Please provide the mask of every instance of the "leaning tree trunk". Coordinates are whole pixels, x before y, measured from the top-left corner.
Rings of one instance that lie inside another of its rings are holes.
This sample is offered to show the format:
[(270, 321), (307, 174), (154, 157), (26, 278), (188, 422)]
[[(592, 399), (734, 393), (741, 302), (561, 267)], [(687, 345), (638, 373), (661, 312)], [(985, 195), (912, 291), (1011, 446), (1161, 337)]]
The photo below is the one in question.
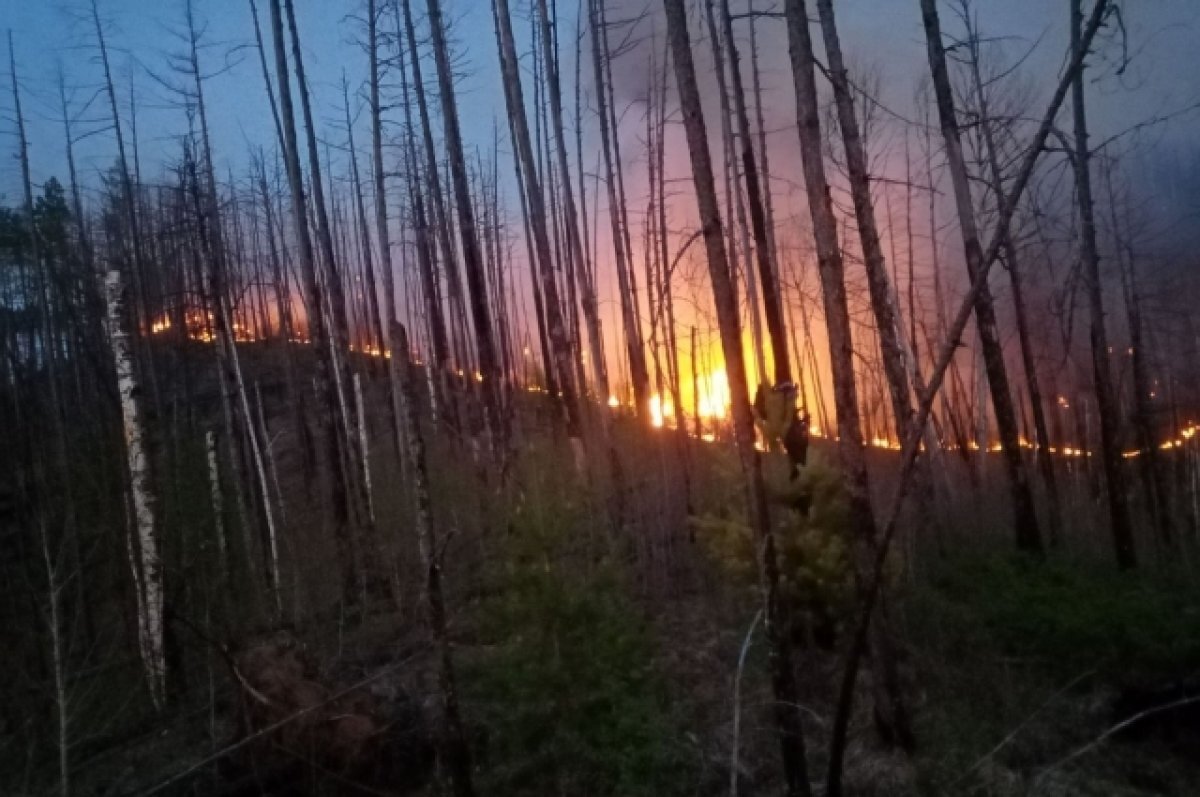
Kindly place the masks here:
[(594, 89), (600, 125), (602, 151), (605, 169), (605, 182), (609, 205), (608, 212), (612, 234), (615, 267), (617, 272), (620, 307), (631, 379), (639, 418), (648, 421), (650, 396), (649, 379), (644, 347), (637, 319), (637, 310), (631, 282), (630, 252), (621, 223), (619, 192), (614, 161), (615, 144), (609, 122), (610, 115), (607, 102), (604, 62), (608, 57), (601, 28), (602, 22), (597, 4), (604, 0), (588, 0), (589, 26), (591, 34)]
[(227, 277), (226, 255), (222, 241), (218, 200), (198, 52), (196, 28), (190, 0), (186, 7), (190, 63), (200, 124), (205, 183), (203, 191), (190, 163), (193, 206), (197, 217), (201, 247), (208, 264), (207, 280), (219, 336), (217, 351), (236, 393), (259, 490), (266, 538), (267, 570), (277, 618), (282, 616), (278, 537), (263, 450), (265, 443), (255, 425), (237, 351), (233, 325), (234, 319), (226, 292)]
[[(1000, 229), (1002, 250), (1010, 277), (1018, 339), (1027, 385), (1037, 444), (1035, 456), (1047, 495), (1049, 529), (1051, 545), (1056, 545), (1061, 529), (1061, 510), (1048, 433), (1038, 371), (1029, 329), (1020, 265), (1016, 246), (1009, 231)], [(970, 47), (972, 81), (978, 107), (980, 130), (984, 145), (992, 190), (998, 202), (1003, 195), (1003, 178), (980, 68), (977, 36), (972, 30), (969, 41)]]
[[(871, 197), (866, 152), (853, 102), (831, 0), (817, 0), (818, 8), (850, 180), (855, 215), (859, 230), (873, 311), (876, 319), (884, 369), (899, 439), (904, 440), (911, 431), (913, 418), (905, 367), (909, 356), (903, 346), (899, 315), (894, 298), (894, 287), (888, 276)], [(911, 751), (915, 744), (908, 711), (902, 699), (893, 649), (897, 646), (889, 637), (886, 618), (882, 617), (877, 626), (877, 654), (880, 677), (874, 678), (876, 722), (885, 739)], [(874, 520), (872, 514), (870, 526), (863, 529), (874, 536)], [(830, 206), (826, 224), (834, 221)], [(866, 572), (858, 572), (859, 580), (868, 577)], [(927, 479), (931, 476), (926, 468), (921, 477)], [(918, 494), (927, 497), (929, 492), (923, 488)], [(814, 127), (817, 121), (814, 94)], [(840, 404), (837, 408), (839, 419), (843, 411)], [(828, 188), (821, 193), (828, 197)]]
[[(361, 466), (363, 459), (354, 428), (357, 424), (352, 403), (347, 396), (351, 381), (349, 361), (350, 336), (344, 285), (333, 246), (333, 230), (328, 216), (317, 145), (317, 141), (293, 0), (284, 0), (293, 54), (293, 67), (302, 113), (308, 155), (313, 208), (315, 213), (317, 238), (321, 250), (330, 316), (329, 323), (330, 335), (328, 339), (332, 381), (339, 411), (334, 424), (343, 457), (340, 461), (346, 469), (348, 483), (356, 502), (356, 516), (361, 519), (365, 516), (370, 500)], [(369, 521), (353, 531), (354, 545), (361, 547), (364, 541), (373, 547), (377, 542), (373, 523)], [(374, 571), (363, 575), (374, 576)]]
[[(463, 350), (464, 343), (460, 334), (465, 328), (462, 288), (458, 265), (454, 255), (434, 139), (414, 25), (409, 0), (400, 0), (401, 9), (397, 9), (397, 40), (401, 40), (399, 26), (403, 15), (404, 40), (408, 48), (408, 60), (412, 70), (411, 78), (422, 130), (422, 144), (425, 160), (425, 177), (428, 184), (430, 204), (430, 220), (436, 231), (437, 242), (444, 265), (451, 312), (450, 328), (454, 351), (461, 368), (467, 368), (467, 357)], [(450, 359), (446, 356), (437, 362), (439, 383), (444, 383), (449, 377)], [(411, 190), (419, 198), (420, 180), (413, 179)], [(406, 118), (411, 136), (412, 123), (409, 119), (409, 103), (405, 103)], [(435, 259), (433, 246), (430, 242), (428, 250), (431, 262)], [(403, 70), (401, 76), (402, 81), (408, 80)], [(427, 303), (435, 300), (427, 298)]]
[[(876, 543), (874, 514), (871, 506), (854, 371), (851, 331), (842, 255), (837, 238), (837, 226), (823, 160), (813, 52), (805, 0), (789, 0), (785, 6), (789, 37), (789, 50), (794, 80), (799, 138), (807, 197), (812, 221), (825, 312), (836, 408), (839, 458), (845, 471), (850, 505), (856, 575), (861, 603), (866, 605), (866, 592)], [(908, 713), (900, 694), (893, 643), (884, 614), (872, 627), (871, 647), (878, 672), (875, 711), (876, 724), (883, 737), (910, 748), (913, 743)], [(840, 772), (849, 712), (842, 705), (836, 717), (830, 756), (830, 772)], [(849, 684), (850, 693), (838, 696), (842, 704), (852, 700), (853, 683)], [(830, 778), (835, 795), (841, 782)]]
[(745, 474), (752, 528), (762, 548), (760, 583), (764, 605), (764, 625), (770, 644), (770, 663), (775, 704), (774, 715), (778, 730), (789, 797), (807, 797), (811, 792), (808, 780), (803, 730), (801, 724), (787, 628), (782, 616), (778, 590), (779, 574), (774, 536), (770, 521), (760, 456), (754, 445), (754, 423), (746, 379), (739, 320), (730, 277), (706, 131), (692, 55), (684, 0), (664, 0), (669, 38), (705, 245), (732, 403), (735, 439)]
[[(896, 487), (889, 503), (880, 543), (874, 556), (869, 590), (854, 632), (854, 640), (843, 673), (841, 698), (852, 693), (858, 667), (866, 651), (873, 612), (881, 593), (889, 548), (897, 529), (897, 522), (910, 485), (920, 445), (920, 436), (929, 420), (931, 411), (978, 297), (984, 288), (988, 273), (1000, 250), (1000, 235), (1008, 228), (1020, 199), (1029, 183), (1055, 119), (1072, 81), (1082, 64), (1082, 49), (1072, 56), (1026, 151), (1011, 188), (999, 203), (997, 230), (979, 260), (981, 268), (972, 278), (970, 287), (946, 331), (946, 336), (919, 402), (912, 432), (903, 444)], [(927, 34), (931, 70), (944, 81), (946, 76), (946, 56), (940, 40), (941, 35), (935, 0), (920, 0)], [(1093, 40), (1109, 7), (1106, 0), (1097, 0), (1083, 36), (1084, 48)], [(831, 767), (826, 790), (827, 794), (840, 794), (842, 772)], [(838, 716), (848, 715), (848, 706), (839, 705)], [(841, 735), (845, 734), (845, 720), (838, 720), (842, 725)]]
[[(548, 0), (536, 0), (542, 55), (544, 63), (551, 114), (550, 126), (554, 136), (561, 187), (565, 231), (569, 253), (579, 278), (582, 308), (588, 336), (589, 350), (598, 393), (603, 402), (609, 394), (608, 378), (603, 351), (603, 339), (601, 334), (598, 307), (594, 284), (587, 270), (568, 162), (558, 64), (548, 9)], [(585, 393), (585, 386), (580, 384), (580, 396)]]
[(359, 580), (353, 552), (355, 546), (349, 527), (349, 500), (341, 462), (343, 454), (336, 425), (340, 412), (335, 385), (336, 369), (330, 358), (330, 333), (323, 308), (326, 300), (318, 275), (308, 220), (304, 181), (299, 158), (298, 141), (288, 74), (287, 51), (283, 30), (281, 0), (270, 0), (270, 12), (283, 134), (283, 155), (291, 197), (292, 220), (306, 299), (306, 318), (308, 333), (315, 355), (317, 392), (323, 405), (318, 415), (328, 457), (329, 487), (335, 540), (338, 544), (342, 567), (343, 595), (350, 602), (355, 594), (354, 583)]
[(767, 224), (764, 195), (770, 188), (761, 185), (759, 169), (756, 160), (741, 71), (739, 54), (734, 38), (730, 0), (722, 0), (722, 12), (727, 47), (735, 115), (737, 122), (742, 170), (759, 274), (759, 280), (773, 359), (774, 381), (780, 383), (791, 381), (791, 368), (781, 292), (771, 256), (772, 249)]
[(893, 287), (887, 271), (871, 196), (866, 149), (861, 134), (837, 29), (832, 0), (816, 0), (829, 67), (829, 78), (832, 85), (855, 213), (862, 249), (872, 308), (876, 321), (884, 369), (899, 439), (907, 437), (912, 417), (909, 382), (905, 368), (907, 357), (901, 339), (899, 312), (893, 300)]
[[(1001, 445), (1009, 480), (1014, 513), (1016, 543), (1019, 550), (1036, 554), (1042, 553), (1043, 545), (1027, 471), (1020, 449), (1017, 422), (1001, 341), (999, 337), (991, 292), (984, 280), (974, 295), (974, 312)], [(971, 193), (970, 179), (963, 152), (946, 57), (935, 0), (921, 0), (922, 15), (927, 38), (928, 56), (948, 166), (950, 171), (969, 277), (974, 285), (986, 268)]]
[(500, 53), (507, 108), (518, 157), (522, 165), (521, 172), (529, 213), (529, 224), (533, 233), (536, 267), (542, 285), (548, 335), (556, 369), (561, 399), (566, 416), (567, 432), (574, 450), (577, 468), (583, 469), (582, 427), (575, 380), (574, 358), (564, 325), (547, 228), (547, 218), (541, 186), (538, 181), (525, 111), (523, 95), (507, 0), (494, 0), (493, 8)]
[(426, 0), (439, 89), (441, 96), (445, 143), (448, 152), (452, 186), (458, 218), (464, 265), (470, 296), (471, 315), (474, 328), (486, 419), (494, 443), (504, 452), (508, 446), (507, 420), (501, 414), (501, 373), (498, 363), (484, 268), (479, 244), (460, 127), (451, 60), (442, 16), (440, 0)]
[[(1100, 425), (1101, 456), (1107, 489), (1110, 521), (1118, 566), (1122, 569), (1133, 569), (1137, 563), (1135, 544), (1121, 468), (1119, 409), (1111, 375), (1107, 334), (1104, 321), (1103, 285), (1101, 280), (1090, 170), (1090, 160), (1083, 74), (1082, 69), (1072, 84), (1074, 143), (1073, 165), (1075, 170), (1077, 199), (1080, 222), (1080, 254), (1090, 312), (1090, 333), (1094, 381)], [(1072, 50), (1080, 53), (1083, 18), (1080, 0), (1069, 0)]]

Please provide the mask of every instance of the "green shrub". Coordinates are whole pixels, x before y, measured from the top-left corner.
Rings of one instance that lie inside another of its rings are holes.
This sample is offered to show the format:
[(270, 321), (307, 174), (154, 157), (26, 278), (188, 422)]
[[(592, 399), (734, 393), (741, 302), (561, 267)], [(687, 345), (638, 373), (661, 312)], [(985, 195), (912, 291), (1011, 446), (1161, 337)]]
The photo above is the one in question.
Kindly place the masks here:
[(464, 687), (471, 721), (480, 728), (483, 794), (666, 795), (685, 792), (684, 754), (665, 684), (654, 668), (654, 647), (640, 609), (625, 597), (620, 580), (610, 566), (588, 574), (582, 562), (571, 564), (562, 551), (569, 546), (562, 527), (551, 520), (556, 512), (524, 512), (523, 521), (515, 524), (476, 619), (482, 644), (464, 660)]
[[(771, 512), (780, 572), (780, 595), (797, 634), (814, 627), (833, 630), (845, 613), (852, 589), (852, 570), (848, 551), (849, 505), (842, 473), (813, 454), (797, 480), (788, 479), (788, 464), (784, 455), (773, 453), (764, 456), (764, 472), (772, 502)], [(726, 510), (713, 511), (692, 519), (697, 535), (710, 557), (732, 577), (750, 587), (758, 585), (757, 544), (751, 529), (742, 515)]]
[(1065, 677), (1093, 667), (1105, 674), (1129, 680), (1177, 677), (1200, 666), (1200, 591), (1193, 585), (1167, 583), (1142, 574), (1128, 574), (1061, 561), (1038, 562), (999, 556), (951, 561), (941, 567), (930, 589), (919, 597), (914, 614), (937, 626), (940, 634), (954, 637), (948, 644), (1002, 652), (1006, 655), (1036, 659)]

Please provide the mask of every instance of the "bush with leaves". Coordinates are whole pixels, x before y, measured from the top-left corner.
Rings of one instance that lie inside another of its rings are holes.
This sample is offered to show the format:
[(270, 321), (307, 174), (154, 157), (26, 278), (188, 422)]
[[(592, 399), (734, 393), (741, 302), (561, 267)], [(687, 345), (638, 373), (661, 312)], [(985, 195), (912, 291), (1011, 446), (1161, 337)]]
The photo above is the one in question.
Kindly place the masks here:
[(655, 666), (655, 649), (639, 608), (626, 597), (620, 572), (613, 566), (578, 561), (578, 524), (568, 521), (579, 501), (543, 495), (529, 497), (506, 538), (503, 553), (494, 559), (489, 588), (476, 617), (480, 645), (467, 653), (463, 680), (469, 719), (479, 730), (482, 792), (496, 795), (553, 794), (588, 795), (667, 795), (688, 792), (682, 731), (673, 718), (671, 698)]
[[(780, 595), (795, 636), (801, 641), (831, 644), (851, 601), (853, 584), (848, 548), (848, 499), (841, 471), (823, 461), (816, 452), (796, 479), (790, 478), (790, 466), (784, 454), (771, 452), (764, 455), (764, 474), (773, 506), (772, 516), (780, 573)], [(758, 584), (758, 550), (752, 529), (739, 511), (737, 496), (732, 494), (714, 510), (692, 519), (698, 537), (712, 559), (733, 577), (753, 588)], [(738, 484), (731, 474), (728, 484)]]

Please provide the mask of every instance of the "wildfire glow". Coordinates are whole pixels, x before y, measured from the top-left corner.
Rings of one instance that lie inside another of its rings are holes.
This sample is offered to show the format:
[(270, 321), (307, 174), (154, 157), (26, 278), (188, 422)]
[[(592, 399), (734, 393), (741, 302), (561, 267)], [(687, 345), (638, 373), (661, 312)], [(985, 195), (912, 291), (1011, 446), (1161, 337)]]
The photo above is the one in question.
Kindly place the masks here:
[[(655, 428), (678, 425), (695, 414), (700, 420), (716, 423), (729, 418), (732, 400), (726, 370), (722, 366), (696, 378), (694, 396), (690, 380), (684, 381), (683, 407), (677, 409), (671, 399), (655, 394), (650, 397), (650, 423)], [(210, 344), (215, 341), (215, 319), (213, 313), (192, 308), (183, 312), (183, 324), (188, 340)], [(1189, 420), (1186, 425), (1155, 445), (1160, 451), (1182, 450), (1197, 437), (1200, 425)], [(230, 325), (234, 340), (239, 343), (258, 342), (271, 328), (269, 321), (262, 335), (236, 318)], [(151, 322), (149, 330), (151, 335), (162, 335), (178, 329), (179, 314), (166, 313)], [(1067, 446), (1048, 446), (1049, 453), (1071, 459), (1092, 457), (1095, 453), (1085, 447)], [(903, 450), (901, 443), (886, 436), (877, 435), (863, 442), (867, 446), (895, 451)], [(372, 345), (351, 344), (350, 350), (376, 358), (391, 358), (391, 351)], [(620, 410), (624, 403), (615, 394), (607, 396), (606, 405), (613, 410)], [(1147, 452), (1142, 447), (1120, 452), (1124, 459), (1134, 459)], [(1038, 444), (1021, 435), (1018, 446), (1027, 450), (1038, 450)], [(718, 436), (715, 431), (703, 430), (698, 438), (705, 442), (714, 442)], [(1072, 403), (1065, 395), (1057, 395), (1054, 402), (1062, 409), (1069, 409)], [(307, 345), (312, 342), (302, 333), (292, 335), (288, 342)], [(483, 381), (482, 374), (477, 371), (467, 372), (458, 368), (457, 375)], [(827, 437), (825, 431), (814, 422), (810, 427), (810, 435), (819, 438)], [(999, 442), (991, 442), (982, 449), (987, 453), (997, 453), (1003, 450)], [(529, 385), (524, 388), (531, 393), (545, 393), (544, 387)], [(968, 441), (966, 445), (969, 451), (980, 451), (980, 445), (974, 441)], [(415, 358), (415, 365), (424, 365), (420, 358)], [(955, 449), (954, 445), (943, 444), (944, 449)]]
[(699, 395), (696, 403), (698, 415), (702, 418), (709, 419), (719, 419), (727, 416), (731, 402), (731, 396), (726, 372), (724, 368), (719, 368), (699, 380)]
[(669, 399), (664, 401), (658, 394), (651, 396), (650, 403), (651, 423), (656, 428), (662, 428), (665, 423), (665, 418), (674, 418), (674, 409), (673, 405)]

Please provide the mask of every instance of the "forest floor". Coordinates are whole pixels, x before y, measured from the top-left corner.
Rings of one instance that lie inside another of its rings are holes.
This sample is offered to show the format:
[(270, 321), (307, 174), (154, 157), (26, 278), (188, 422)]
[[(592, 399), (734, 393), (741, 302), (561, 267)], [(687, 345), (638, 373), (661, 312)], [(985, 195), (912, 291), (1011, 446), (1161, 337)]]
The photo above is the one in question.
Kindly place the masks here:
[[(606, 476), (583, 488), (571, 473), (569, 449), (539, 426), (539, 413), (531, 411), (507, 493), (493, 493), (497, 474), (453, 444), (436, 440), (431, 449), (436, 519), (443, 534), (452, 640), (479, 795), (718, 795), (764, 795), (781, 793), (765, 652), (752, 580), (718, 547), (706, 543), (704, 519), (725, 513), (739, 489), (727, 447), (691, 440), (685, 485), (675, 435), (617, 426), (626, 489), (620, 503), (608, 498)], [(1059, 548), (1041, 563), (1010, 555), (999, 489), (973, 488), (957, 470), (936, 504), (936, 524), (908, 522), (892, 581), (891, 612), (906, 649), (902, 672), (916, 722), (917, 748), (912, 757), (883, 748), (872, 729), (869, 666), (861, 679), (846, 765), (847, 795), (1200, 795), (1200, 705), (1187, 703), (1114, 732), (1115, 726), (1138, 712), (1189, 699), (1200, 684), (1200, 588), (1184, 563), (1154, 561), (1135, 573), (1119, 574), (1106, 559), (1106, 537), (1083, 512), (1075, 512)], [(440, 794), (441, 777), (428, 756), (438, 715), (436, 660), (423, 627), (413, 537), (405, 522), (408, 500), (383, 421), (372, 432), (379, 531), (397, 565), (402, 594), (360, 617), (340, 611), (330, 542), (318, 520), (320, 496), (303, 486), (294, 452), (283, 439), (279, 461), (292, 524), (285, 549), (287, 633), (303, 643), (307, 676), (334, 689), (369, 680), (361, 691), (391, 711), (402, 705), (411, 735), (404, 751), (385, 747), (376, 755), (406, 758), (405, 770), (391, 783), (340, 776), (312, 763), (305, 781), (276, 789), (229, 765), (246, 751), (221, 752), (244, 736), (244, 700), (215, 646), (184, 634), (187, 684), (165, 717), (141, 710), (135, 660), (122, 669), (123, 685), (81, 710), (111, 716), (107, 730), (75, 751), (76, 794)], [(812, 782), (822, 784), (845, 623), (834, 606), (822, 634), (798, 633), (796, 662)], [(279, 630), (251, 600), (232, 646), (236, 652)], [(872, 451), (873, 488), (884, 496), (896, 455)], [(752, 624), (740, 686), (737, 756), (733, 756), (735, 673)], [(1084, 480), (1067, 479), (1068, 508), (1092, 506)], [(818, 441), (814, 457), (827, 460), (833, 453)], [(1004, 484), (998, 471), (982, 483)]]

